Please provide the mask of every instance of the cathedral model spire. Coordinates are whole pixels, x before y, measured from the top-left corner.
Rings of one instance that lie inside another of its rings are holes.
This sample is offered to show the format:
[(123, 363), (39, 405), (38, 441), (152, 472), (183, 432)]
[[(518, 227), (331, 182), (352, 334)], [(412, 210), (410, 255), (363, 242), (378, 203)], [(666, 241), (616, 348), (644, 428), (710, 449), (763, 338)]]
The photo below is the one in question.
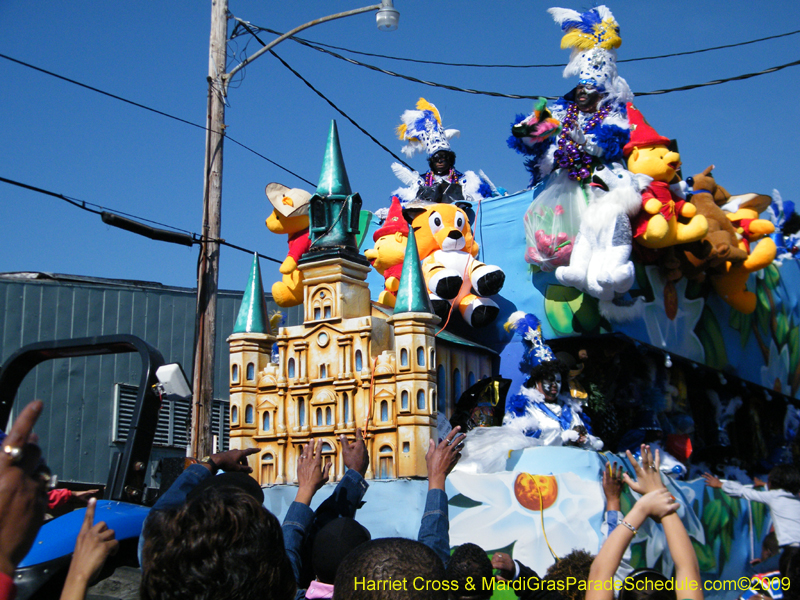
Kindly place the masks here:
[(258, 255), (255, 253), (249, 281), (245, 289), (239, 312), (232, 333), (260, 333), (267, 334), (271, 333), (261, 275)]
[(311, 247), (299, 262), (299, 264), (324, 258), (345, 257), (352, 261), (367, 265), (366, 259), (359, 254), (355, 236), (359, 231), (359, 221), (362, 202), (359, 194), (352, 194), (340, 147), (336, 122), (332, 121), (317, 191), (310, 201), (309, 207)]

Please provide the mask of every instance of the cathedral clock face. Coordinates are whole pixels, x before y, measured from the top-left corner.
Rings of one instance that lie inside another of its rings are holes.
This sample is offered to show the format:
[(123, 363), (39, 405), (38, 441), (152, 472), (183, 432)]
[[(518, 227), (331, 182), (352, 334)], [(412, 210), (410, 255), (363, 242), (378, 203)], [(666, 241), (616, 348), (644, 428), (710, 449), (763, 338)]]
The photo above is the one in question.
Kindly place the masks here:
[(543, 510), (548, 508), (554, 504), (558, 494), (558, 485), (555, 477), (548, 475), (532, 475), (528, 473), (520, 473), (515, 480), (514, 489), (514, 493), (517, 500), (522, 506), (530, 510), (537, 511)]

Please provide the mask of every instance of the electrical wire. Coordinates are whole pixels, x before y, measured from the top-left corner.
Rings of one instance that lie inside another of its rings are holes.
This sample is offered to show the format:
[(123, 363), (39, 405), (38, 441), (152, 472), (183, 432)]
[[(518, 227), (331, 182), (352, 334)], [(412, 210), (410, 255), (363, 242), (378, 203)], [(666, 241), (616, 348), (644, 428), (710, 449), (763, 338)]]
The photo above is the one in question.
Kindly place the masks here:
[[(548, 100), (555, 100), (559, 96), (527, 95), (509, 94), (465, 88), (424, 80), (385, 69), (342, 56), (329, 50), (309, 44), (306, 45), (319, 51), (354, 65), (363, 67), (386, 75), (429, 86), (465, 93), (515, 99), (537, 99), (542, 97)], [(640, 97), (645, 96), (660, 95), (668, 93), (692, 90), (697, 88), (711, 86), (734, 81), (743, 80), (777, 71), (800, 64), (800, 60), (770, 68), (761, 71), (720, 79), (698, 84), (691, 84), (677, 87), (646, 92), (634, 92), (634, 95)]]
[[(564, 68), (564, 63), (552, 64), (492, 64), (470, 63), (454, 63), (450, 62), (407, 58), (359, 51), (343, 47), (313, 41), (293, 35), (290, 39), (298, 43), (312, 47), (315, 45), (342, 51), (358, 55), (412, 63), (456, 67), (487, 68), (506, 68), (523, 69), (546, 68)], [(798, 34), (800, 30), (789, 32), (746, 41), (694, 50), (659, 55), (617, 60), (617, 63), (623, 63), (662, 59), (696, 54), (744, 46)], [(284, 33), (267, 28), (249, 24), (252, 28), (279, 36)], [(237, 32), (235, 27), (230, 39), (235, 38)]]
[[(325, 101), (372, 141), (381, 148), (392, 156), (396, 160), (411, 170), (413, 170), (408, 164), (380, 142), (366, 130), (322, 93), (318, 90), (307, 80), (284, 60), (272, 50), (269, 52), (278, 60), (291, 72), (304, 83), (321, 98)], [(263, 46), (267, 46), (249, 27), (244, 21), (236, 20)]]
[[(125, 98), (105, 91), (36, 66), (0, 53), (0, 57), (7, 60), (34, 70), (51, 76), (61, 80), (134, 106), (197, 128), (205, 131), (209, 131), (207, 127), (170, 114), (165, 112)], [(272, 164), (274, 166), (310, 185), (315, 186), (311, 181), (297, 174), (242, 143), (228, 136), (224, 132), (220, 134), (226, 139)]]
[(255, 254), (264, 259), (281, 265), (283, 261), (274, 258), (245, 248), (221, 239), (208, 238), (194, 232), (142, 217), (93, 203), (84, 201), (58, 193), (47, 190), (0, 176), (1, 182), (60, 199), (73, 206), (91, 213), (102, 216), (104, 212), (111, 212), (149, 223), (191, 236), (196, 244), (204, 242), (214, 242), (252, 255)]

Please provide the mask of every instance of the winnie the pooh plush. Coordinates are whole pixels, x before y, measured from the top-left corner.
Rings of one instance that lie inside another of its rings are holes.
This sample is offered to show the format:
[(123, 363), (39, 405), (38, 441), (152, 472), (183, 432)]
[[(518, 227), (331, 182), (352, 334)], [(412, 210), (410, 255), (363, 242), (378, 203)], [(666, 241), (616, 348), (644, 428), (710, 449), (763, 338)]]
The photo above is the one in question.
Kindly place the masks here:
[(375, 243), (374, 248), (367, 250), (363, 253), (373, 266), (385, 279), (385, 286), (378, 298), (377, 303), (394, 308), (406, 249), (408, 234), (408, 224), (402, 214), (402, 208), (398, 197), (394, 195), (384, 225), (374, 233), (373, 238)]
[(271, 183), (266, 186), (266, 194), (274, 210), (266, 220), (267, 229), (274, 233), (288, 235), (288, 254), (278, 270), (283, 274), (282, 280), (274, 283), (271, 289), (274, 301), (281, 307), (295, 306), (303, 303), (303, 276), (301, 271), (297, 269), (297, 261), (310, 248), (309, 233), (308, 203), (311, 197), (311, 193), (295, 188), (291, 189), (279, 183)]
[(499, 306), (487, 296), (499, 293), (503, 286), (506, 275), (499, 267), (485, 264), (475, 259), (479, 248), (473, 237), (466, 214), (463, 210), (452, 204), (436, 204), (424, 208), (407, 209), (409, 216), (413, 216), (412, 225), (414, 231), (423, 273), (435, 312), (446, 322), (449, 317), (452, 306), (457, 307), (465, 322), (472, 327), (482, 327), (492, 322), (499, 313)]
[[(654, 180), (642, 194), (642, 209), (633, 221), (634, 239), (645, 248), (658, 249), (697, 241), (703, 238), (708, 230), (708, 223), (704, 216), (696, 214), (696, 208), (675, 193), (670, 187), (680, 163), (680, 155), (668, 149), (669, 139), (658, 134), (646, 121), (640, 112), (632, 104), (628, 102), (628, 116), (631, 126), (631, 138), (629, 143), (625, 145), (623, 151), (628, 161), (627, 165), (630, 172), (648, 175)], [(678, 221), (680, 216), (689, 222)]]

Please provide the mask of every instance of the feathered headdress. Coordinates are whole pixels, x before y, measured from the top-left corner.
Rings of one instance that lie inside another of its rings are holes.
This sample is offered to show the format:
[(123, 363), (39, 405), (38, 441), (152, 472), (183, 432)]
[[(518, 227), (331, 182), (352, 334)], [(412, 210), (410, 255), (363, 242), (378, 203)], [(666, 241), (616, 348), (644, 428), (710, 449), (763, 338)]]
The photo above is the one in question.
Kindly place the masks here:
[(520, 335), (525, 349), (525, 353), (520, 368), (525, 372), (529, 373), (533, 369), (545, 363), (557, 360), (555, 355), (545, 341), (542, 333), (540, 321), (535, 315), (518, 311), (511, 314), (504, 326), (506, 330)]
[(610, 10), (606, 6), (602, 5), (581, 14), (575, 10), (551, 7), (548, 11), (565, 32), (560, 45), (563, 49), (572, 48), (570, 60), (564, 71), (564, 77), (578, 75), (581, 81), (591, 82), (604, 92), (607, 97), (623, 104), (632, 100), (633, 96), (626, 81), (617, 74), (615, 49), (621, 45), (620, 28)]
[(440, 114), (437, 108), (422, 97), (417, 101), (416, 110), (406, 110), (401, 116), (402, 124), (397, 127), (398, 138), (409, 143), (402, 148), (402, 152), (409, 157), (413, 156), (415, 152), (427, 151), (428, 158), (441, 150), (452, 150), (448, 139), (461, 134), (457, 129), (444, 129), (441, 124)]

